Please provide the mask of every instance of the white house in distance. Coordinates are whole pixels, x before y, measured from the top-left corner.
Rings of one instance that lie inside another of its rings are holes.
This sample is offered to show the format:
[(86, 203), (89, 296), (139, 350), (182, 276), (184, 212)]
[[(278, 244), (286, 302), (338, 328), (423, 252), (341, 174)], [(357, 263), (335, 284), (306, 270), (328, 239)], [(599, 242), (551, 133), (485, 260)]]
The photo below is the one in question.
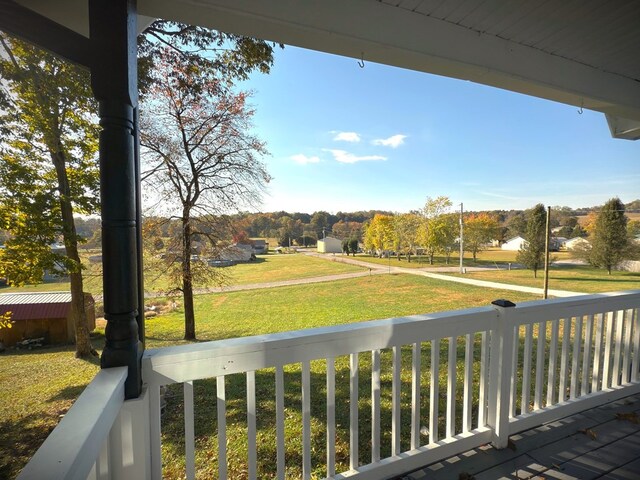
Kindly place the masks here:
[(342, 253), (342, 243), (339, 239), (332, 237), (326, 237), (323, 239), (318, 240), (317, 245), (317, 252), (322, 253)]
[(589, 241), (581, 237), (576, 237), (566, 241), (563, 246), (565, 247), (567, 251), (572, 251), (576, 249), (577, 248), (589, 245)]
[(501, 247), (501, 249), (506, 250), (515, 251), (519, 251), (524, 244), (527, 243), (525, 239), (519, 236), (518, 236), (511, 239), (504, 243)]

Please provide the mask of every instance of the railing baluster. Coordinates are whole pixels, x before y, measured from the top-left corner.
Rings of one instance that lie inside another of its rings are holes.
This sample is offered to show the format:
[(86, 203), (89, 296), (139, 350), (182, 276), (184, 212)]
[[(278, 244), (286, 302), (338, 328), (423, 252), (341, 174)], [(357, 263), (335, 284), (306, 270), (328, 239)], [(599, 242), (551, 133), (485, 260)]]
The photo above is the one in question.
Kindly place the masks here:
[(359, 378), (358, 357), (358, 353), (354, 353), (350, 355), (350, 467), (352, 470), (357, 468), (359, 464), (358, 437), (358, 400), (359, 396), (358, 385)]
[(633, 318), (633, 310), (623, 310), (624, 326), (624, 339), (623, 343), (624, 347), (623, 359), (622, 376), (622, 383), (626, 383), (630, 381), (630, 361), (631, 345)]
[(440, 351), (440, 339), (434, 339), (431, 343), (430, 382), (430, 404), (429, 427), (429, 439), (430, 443), (434, 443), (438, 441), (439, 400), (439, 373)]
[(255, 480), (257, 477), (257, 443), (256, 436), (257, 432), (256, 423), (256, 394), (255, 371), (248, 371), (246, 374), (246, 378), (247, 414), (247, 424), (248, 446), (248, 475), (250, 480)]
[(611, 385), (611, 353), (614, 336), (614, 320), (615, 312), (607, 312), (607, 319), (605, 335), (605, 349), (603, 367), (603, 374), (602, 389), (608, 389)]
[(303, 431), (303, 478), (307, 480), (311, 478), (311, 425), (310, 402), (311, 393), (310, 378), (310, 361), (302, 361), (302, 409)]
[(589, 373), (591, 370), (591, 350), (592, 344), (593, 322), (593, 315), (588, 315), (586, 321), (583, 352), (581, 383), (581, 389), (580, 394), (585, 395), (589, 393)]
[(411, 449), (417, 449), (420, 445), (420, 387), (421, 365), (421, 343), (414, 343), (412, 349), (412, 385), (411, 436)]
[(277, 476), (279, 480), (285, 480), (285, 445), (284, 404), (284, 373), (282, 364), (281, 365), (276, 366), (276, 426), (277, 448)]
[(591, 392), (593, 393), (600, 390), (600, 379), (601, 381), (600, 369), (602, 354), (603, 326), (603, 314), (597, 314), (595, 319), (596, 325), (595, 342), (593, 356), (593, 364), (592, 385)]
[(220, 480), (225, 480), (227, 477), (227, 463), (226, 440), (226, 403), (225, 380), (225, 376), (220, 376), (216, 377), (217, 403), (218, 439), (218, 468)]
[(639, 376), (640, 368), (640, 320), (639, 309), (635, 308), (637, 309), (632, 309), (633, 338), (633, 357), (631, 367), (631, 381), (637, 381)]
[(512, 355), (513, 362), (512, 367), (512, 374), (510, 378), (509, 407), (510, 417), (516, 417), (516, 407), (517, 385), (516, 381), (517, 377), (518, 367), (518, 358), (519, 336), (520, 326), (516, 325), (513, 332)]
[(569, 350), (571, 326), (571, 317), (563, 318), (562, 348), (561, 353), (560, 372), (560, 376), (558, 390), (558, 398), (557, 400), (559, 403), (565, 401), (566, 397), (567, 382), (569, 363)]
[(546, 321), (538, 323), (536, 358), (536, 374), (534, 396), (534, 411), (543, 408), (542, 399), (544, 375), (545, 346), (546, 336)]
[(372, 445), (371, 458), (372, 463), (376, 462), (380, 460), (380, 437), (381, 427), (380, 423), (381, 407), (381, 391), (380, 368), (380, 350), (374, 350), (372, 353), (372, 379), (371, 383), (372, 407), (372, 422), (371, 441)]
[(579, 373), (582, 339), (582, 329), (583, 317), (578, 315), (575, 319), (575, 330), (572, 355), (572, 362), (570, 386), (570, 399), (575, 399), (578, 391), (578, 384), (580, 377)]
[(183, 382), (184, 413), (185, 433), (185, 460), (186, 476), (187, 480), (195, 480), (195, 437), (194, 414), (194, 388), (193, 381)]
[(478, 423), (478, 427), (482, 427), (486, 425), (487, 416), (487, 400), (488, 368), (487, 364), (489, 359), (489, 336), (488, 332), (484, 331), (481, 334), (481, 345), (480, 368), (479, 402)]
[(612, 386), (616, 386), (620, 384), (620, 373), (623, 337), (624, 317), (624, 311), (618, 311), (614, 313), (616, 325), (616, 331), (614, 355), (613, 369), (612, 382)]
[(463, 408), (463, 432), (469, 432), (472, 428), (472, 417), (473, 383), (473, 335), (467, 333), (465, 343), (465, 364), (464, 377)]
[(327, 408), (327, 476), (334, 476), (336, 472), (335, 471), (335, 359), (331, 357), (326, 359), (326, 366), (327, 372), (326, 376)]
[(548, 373), (547, 390), (546, 405), (547, 407), (555, 403), (556, 380), (557, 376), (556, 374), (557, 368), (557, 354), (559, 330), (559, 319), (554, 319), (551, 324), (551, 334), (549, 356)]
[(528, 323), (525, 327), (525, 333), (523, 357), (523, 372), (522, 381), (521, 404), (521, 413), (526, 413), (530, 411), (529, 405), (530, 401), (531, 379), (532, 348), (533, 327), (531, 323)]
[(150, 425), (151, 447), (151, 476), (153, 479), (162, 478), (162, 462), (161, 439), (161, 416), (160, 393), (160, 385), (150, 386)]
[(457, 339), (454, 337), (449, 337), (448, 342), (448, 367), (447, 400), (446, 427), (446, 437), (451, 439), (455, 434), (455, 411), (456, 403), (455, 399), (456, 393), (456, 369), (457, 347)]
[(400, 454), (400, 411), (401, 376), (401, 346), (393, 346), (392, 351), (393, 358), (392, 365), (392, 436), (391, 455), (395, 456)]

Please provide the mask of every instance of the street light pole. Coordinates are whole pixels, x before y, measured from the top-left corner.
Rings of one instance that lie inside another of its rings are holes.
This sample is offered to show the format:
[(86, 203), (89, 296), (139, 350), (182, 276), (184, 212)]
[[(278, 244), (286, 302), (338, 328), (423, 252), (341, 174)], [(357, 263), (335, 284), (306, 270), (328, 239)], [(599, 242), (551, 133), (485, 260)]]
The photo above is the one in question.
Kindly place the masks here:
[(460, 274), (464, 274), (463, 263), (464, 242), (463, 237), (463, 202), (460, 205), (460, 210), (459, 227), (460, 225), (459, 244), (460, 250), (459, 257), (459, 262)]

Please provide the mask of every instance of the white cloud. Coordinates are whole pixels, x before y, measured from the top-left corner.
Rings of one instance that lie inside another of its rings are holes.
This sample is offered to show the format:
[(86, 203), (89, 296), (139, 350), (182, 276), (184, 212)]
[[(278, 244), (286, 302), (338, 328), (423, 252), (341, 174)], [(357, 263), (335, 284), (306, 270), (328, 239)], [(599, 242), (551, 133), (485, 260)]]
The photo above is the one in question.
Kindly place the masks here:
[(333, 139), (335, 141), (343, 141), (355, 143), (360, 141), (361, 139), (359, 134), (355, 132), (334, 132), (332, 133), (336, 133), (336, 134)]
[(385, 139), (376, 139), (371, 142), (375, 145), (387, 146), (392, 148), (396, 148), (404, 143), (404, 139), (407, 138), (407, 135), (397, 134)]
[(303, 154), (297, 154), (290, 157), (293, 161), (301, 165), (304, 165), (312, 163), (319, 163), (321, 159), (317, 156), (313, 156), (309, 157)]
[(377, 155), (373, 155), (357, 156), (344, 150), (324, 149), (324, 151), (330, 152), (333, 156), (335, 160), (342, 163), (346, 163), (351, 164), (363, 161), (383, 161), (387, 160), (387, 157)]

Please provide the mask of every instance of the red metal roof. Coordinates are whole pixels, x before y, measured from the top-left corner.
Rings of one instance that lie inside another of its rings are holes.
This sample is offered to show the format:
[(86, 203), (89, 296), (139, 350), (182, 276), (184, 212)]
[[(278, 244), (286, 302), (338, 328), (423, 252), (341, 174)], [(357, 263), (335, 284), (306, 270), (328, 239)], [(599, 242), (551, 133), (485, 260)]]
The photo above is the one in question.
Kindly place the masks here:
[(12, 312), (11, 319), (15, 321), (33, 319), (43, 319), (66, 318), (69, 312), (71, 304), (71, 296), (70, 292), (38, 292), (36, 293), (16, 293), (0, 294), (0, 315), (9, 311)]

